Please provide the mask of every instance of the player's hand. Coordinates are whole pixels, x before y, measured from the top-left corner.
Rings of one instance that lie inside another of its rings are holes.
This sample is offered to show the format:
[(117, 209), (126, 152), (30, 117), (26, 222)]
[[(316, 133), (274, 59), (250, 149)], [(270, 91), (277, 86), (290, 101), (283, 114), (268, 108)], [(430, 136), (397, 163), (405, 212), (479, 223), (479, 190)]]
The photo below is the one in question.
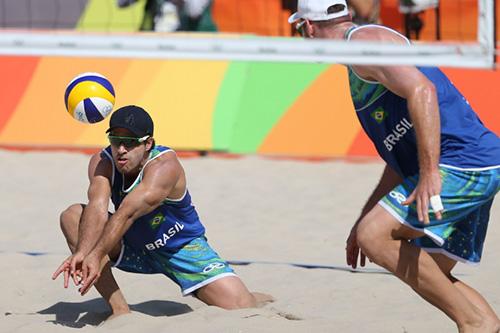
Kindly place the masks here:
[(75, 286), (80, 284), (82, 281), (82, 264), (85, 258), (85, 256), (82, 252), (77, 252), (72, 256), (70, 264), (70, 274), (74, 282)]
[(364, 268), (366, 261), (366, 257), (359, 247), (357, 243), (357, 224), (355, 224), (352, 229), (346, 243), (346, 257), (347, 265), (351, 266), (353, 269), (357, 269), (358, 256), (360, 260), (360, 266)]
[(429, 215), (429, 205), (431, 205), (437, 219), (442, 220), (442, 213), (443, 209), (440, 196), (442, 183), (441, 182), (441, 177), (438, 169), (429, 173), (421, 173), (419, 179), (417, 186), (410, 196), (401, 204), (408, 205), (416, 201), (416, 208), (418, 216), (418, 220), (422, 223), (426, 224), (430, 224)]
[(64, 288), (67, 288), (69, 283), (70, 269), (71, 260), (72, 256), (70, 256), (62, 262), (62, 263), (56, 270), (53, 274), (52, 277), (53, 280), (57, 279), (58, 276), (63, 272), (64, 280), (63, 284)]
[(63, 284), (64, 288), (68, 288), (69, 282), (70, 277), (71, 277), (76, 287), (81, 281), (81, 265), (85, 256), (81, 253), (78, 252), (66, 258), (63, 262), (53, 274), (51, 279), (55, 280), (63, 272), (64, 280)]
[(81, 286), (79, 291), (82, 296), (86, 294), (95, 282), (99, 279), (101, 271), (101, 266), (102, 256), (98, 255), (97, 253), (93, 251), (86, 257), (82, 264), (82, 277)]

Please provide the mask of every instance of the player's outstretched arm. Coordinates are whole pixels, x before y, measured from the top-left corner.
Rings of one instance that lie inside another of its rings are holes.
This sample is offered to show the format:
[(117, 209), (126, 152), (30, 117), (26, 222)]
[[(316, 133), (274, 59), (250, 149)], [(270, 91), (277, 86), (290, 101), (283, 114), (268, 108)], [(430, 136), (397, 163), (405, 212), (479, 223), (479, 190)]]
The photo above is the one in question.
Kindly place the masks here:
[(81, 266), (85, 257), (95, 245), (101, 235), (104, 225), (108, 218), (108, 210), (109, 200), (111, 193), (110, 181), (111, 177), (111, 165), (108, 160), (100, 156), (100, 154), (94, 154), (90, 160), (88, 170), (89, 183), (88, 194), (89, 201), (84, 210), (80, 221), (78, 236), (78, 242), (75, 252), (65, 260), (54, 273), (52, 277), (55, 280), (62, 272), (64, 277), (64, 287), (68, 288), (69, 277), (71, 277), (76, 286), (81, 278)]
[(98, 153), (93, 156), (90, 161), (88, 171), (89, 182), (88, 195), (89, 202), (83, 212), (81, 224), (79, 231), (78, 243), (76, 252), (80, 252), (86, 255), (93, 249), (101, 235), (109, 216), (108, 212), (111, 193), (112, 165), (108, 159)]

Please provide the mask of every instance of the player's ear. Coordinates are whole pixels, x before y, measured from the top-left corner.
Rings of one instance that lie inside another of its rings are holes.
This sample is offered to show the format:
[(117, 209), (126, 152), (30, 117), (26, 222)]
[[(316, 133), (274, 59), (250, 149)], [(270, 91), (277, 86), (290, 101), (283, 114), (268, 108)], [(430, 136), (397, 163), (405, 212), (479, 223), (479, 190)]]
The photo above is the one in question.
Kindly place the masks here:
[(305, 36), (308, 38), (314, 38), (315, 27), (314, 26), (311, 22), (312, 21), (307, 20), (306, 21), (304, 24), (304, 28)]
[(154, 138), (150, 137), (146, 140), (146, 149), (148, 152), (152, 150), (154, 147), (155, 146), (155, 142)]

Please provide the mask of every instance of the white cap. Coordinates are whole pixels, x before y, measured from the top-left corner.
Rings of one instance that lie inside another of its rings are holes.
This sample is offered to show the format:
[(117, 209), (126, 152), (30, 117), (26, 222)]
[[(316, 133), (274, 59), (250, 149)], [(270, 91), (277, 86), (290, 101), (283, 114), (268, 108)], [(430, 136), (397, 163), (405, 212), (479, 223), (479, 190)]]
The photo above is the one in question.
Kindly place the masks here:
[[(290, 16), (288, 20), (289, 23), (292, 23), (300, 19), (307, 19), (313, 21), (324, 21), (348, 15), (349, 11), (347, 5), (346, 0), (298, 0), (298, 11)], [(344, 5), (344, 10), (334, 13), (328, 13), (328, 9), (334, 5)]]

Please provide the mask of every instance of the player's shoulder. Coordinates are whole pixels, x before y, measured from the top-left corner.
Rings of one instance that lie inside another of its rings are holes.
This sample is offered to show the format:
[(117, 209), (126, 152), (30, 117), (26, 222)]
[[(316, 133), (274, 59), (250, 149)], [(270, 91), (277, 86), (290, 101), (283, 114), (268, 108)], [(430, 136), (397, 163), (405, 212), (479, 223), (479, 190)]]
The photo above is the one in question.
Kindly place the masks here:
[(91, 155), (89, 162), (89, 164), (93, 164), (97, 165), (98, 164), (107, 164), (111, 165), (111, 163), (110, 159), (103, 150), (100, 151), (95, 153)]
[(182, 168), (176, 153), (173, 149), (168, 149), (161, 152), (152, 158), (147, 164), (145, 169), (173, 169)]
[(183, 174), (184, 176), (184, 171), (182, 166), (176, 155), (175, 151), (171, 150), (167, 150), (153, 159), (147, 162), (143, 169), (143, 180), (153, 180), (153, 182), (147, 182), (150, 184), (159, 185), (165, 182), (172, 182), (176, 183)]
[(91, 179), (98, 175), (108, 177), (106, 178), (112, 179), (113, 165), (110, 159), (100, 152), (98, 152), (93, 154), (90, 158), (88, 168), (88, 174)]
[(373, 24), (373, 25), (360, 26), (355, 29), (354, 30), (351, 36), (351, 40), (357, 40), (382, 42), (403, 43), (408, 43), (408, 40), (402, 35), (398, 32), (390, 28), (381, 25), (377, 25)]

